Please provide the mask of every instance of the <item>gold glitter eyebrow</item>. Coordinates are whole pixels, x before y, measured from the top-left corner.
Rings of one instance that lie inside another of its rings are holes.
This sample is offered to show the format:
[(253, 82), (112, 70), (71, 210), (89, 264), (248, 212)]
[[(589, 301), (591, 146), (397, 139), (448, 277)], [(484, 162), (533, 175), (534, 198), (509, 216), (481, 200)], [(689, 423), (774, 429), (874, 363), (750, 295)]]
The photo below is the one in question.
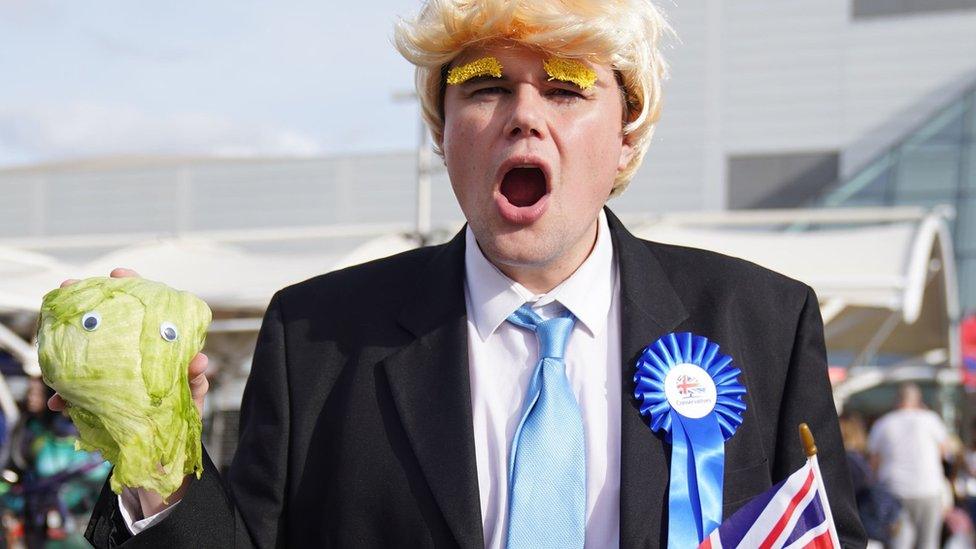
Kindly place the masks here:
[(567, 59), (554, 57), (550, 57), (543, 62), (544, 69), (549, 76), (549, 81), (558, 80), (575, 84), (583, 90), (587, 90), (593, 87), (597, 80), (597, 76), (594, 70), (589, 67), (582, 62), (574, 59)]
[(446, 83), (449, 85), (456, 85), (461, 84), (473, 78), (483, 76), (491, 76), (497, 78), (501, 78), (502, 74), (502, 64), (494, 57), (488, 56), (450, 69), (448, 73)]

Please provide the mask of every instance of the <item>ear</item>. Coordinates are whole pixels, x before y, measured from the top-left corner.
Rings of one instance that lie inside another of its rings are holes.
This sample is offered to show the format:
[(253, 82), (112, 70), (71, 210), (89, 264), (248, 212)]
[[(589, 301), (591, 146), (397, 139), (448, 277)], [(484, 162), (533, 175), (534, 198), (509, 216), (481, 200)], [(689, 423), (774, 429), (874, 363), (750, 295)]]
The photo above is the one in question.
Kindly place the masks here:
[(446, 167), (446, 152), (444, 148), (443, 131), (440, 138), (434, 137), (432, 135), (431, 141), (435, 147), (435, 151), (439, 151), (439, 155)]
[(621, 147), (620, 156), (618, 162), (618, 173), (625, 170), (629, 165), (635, 153), (635, 149), (631, 143), (629, 135), (624, 135)]

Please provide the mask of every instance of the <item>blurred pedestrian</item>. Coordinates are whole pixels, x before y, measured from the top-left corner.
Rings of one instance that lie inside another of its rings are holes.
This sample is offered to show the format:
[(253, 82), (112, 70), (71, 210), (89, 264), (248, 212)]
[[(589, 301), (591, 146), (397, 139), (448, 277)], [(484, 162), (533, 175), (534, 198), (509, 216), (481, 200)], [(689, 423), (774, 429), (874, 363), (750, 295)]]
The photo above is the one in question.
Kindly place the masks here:
[(892, 540), (892, 548), (938, 549), (944, 514), (943, 496), (946, 482), (942, 461), (948, 437), (947, 429), (939, 416), (925, 406), (920, 388), (915, 383), (905, 383), (899, 387), (897, 407), (879, 419), (871, 430), (868, 443), (873, 468), (877, 473), (879, 482), (899, 499), (909, 519), (898, 531)]
[(63, 416), (47, 409), (46, 402), (52, 393), (38, 378), (30, 378), (23, 406), (23, 413), (13, 431), (11, 445), (11, 460), (20, 478), (21, 511), (27, 547), (42, 547), (51, 534), (57, 537), (63, 523), (64, 515), (59, 504), (56, 486), (41, 483), (38, 468), (38, 457), (49, 441), (70, 437), (76, 433), (72, 424)]
[(30, 378), (21, 417), (11, 436), (11, 464), (19, 476), (19, 481), (8, 496), (10, 507), (21, 515), (24, 536), (28, 548), (46, 547), (51, 540), (58, 540), (61, 546), (78, 546), (80, 536), (71, 536), (73, 521), (70, 510), (81, 508), (90, 511), (100, 483), (105, 477), (106, 472), (103, 461), (95, 454), (74, 450), (77, 432), (68, 418), (49, 409), (45, 403), (54, 393), (38, 378)]
[(958, 483), (956, 490), (961, 497), (963, 506), (969, 515), (972, 522), (976, 525), (976, 420), (970, 424), (969, 441), (967, 446), (963, 451), (963, 465), (965, 474), (964, 483)]
[(0, 469), (6, 468), (9, 457), (9, 447), (8, 424), (6, 416), (2, 410), (0, 410)]
[(850, 471), (859, 515), (869, 539), (868, 548), (888, 546), (900, 526), (900, 520), (902, 516), (902, 508), (898, 499), (889, 491), (877, 482), (876, 477), (869, 464), (867, 453), (867, 434), (863, 419), (858, 413), (845, 413), (840, 418), (840, 428)]

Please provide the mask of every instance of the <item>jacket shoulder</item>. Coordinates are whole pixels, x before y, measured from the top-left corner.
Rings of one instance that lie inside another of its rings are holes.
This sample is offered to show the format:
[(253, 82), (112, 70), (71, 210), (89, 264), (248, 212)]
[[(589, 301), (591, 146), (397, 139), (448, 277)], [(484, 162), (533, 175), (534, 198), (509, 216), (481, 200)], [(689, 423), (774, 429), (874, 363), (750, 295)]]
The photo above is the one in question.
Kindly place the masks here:
[(707, 250), (642, 240), (661, 264), (672, 285), (685, 302), (705, 301), (711, 305), (719, 306), (734, 302), (741, 307), (775, 310), (791, 309), (797, 314), (810, 296), (816, 297), (813, 291), (807, 284), (747, 260)]
[(442, 245), (422, 247), (360, 264), (325, 273), (286, 287), (279, 291), (282, 298), (289, 300), (306, 298), (312, 295), (336, 290), (351, 291), (367, 288), (375, 290), (378, 283), (386, 285), (401, 285), (408, 281), (413, 282), (415, 277), (438, 251), (446, 245)]
[(273, 299), (281, 310), (286, 323), (291, 319), (302, 318), (314, 318), (318, 322), (327, 322), (331, 319), (340, 324), (360, 324), (364, 322), (381, 324), (384, 318), (394, 319), (406, 302), (413, 294), (428, 264), (447, 244), (415, 249), (384, 258), (322, 274), (279, 290)]

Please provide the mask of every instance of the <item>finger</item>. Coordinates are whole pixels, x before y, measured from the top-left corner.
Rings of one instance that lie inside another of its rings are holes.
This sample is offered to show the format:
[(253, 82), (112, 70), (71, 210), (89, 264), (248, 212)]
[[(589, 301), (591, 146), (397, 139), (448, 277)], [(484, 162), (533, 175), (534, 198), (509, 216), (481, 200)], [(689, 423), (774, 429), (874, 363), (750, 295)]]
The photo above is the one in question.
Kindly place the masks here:
[(188, 367), (188, 377), (192, 379), (206, 372), (208, 366), (209, 358), (204, 353), (197, 353), (191, 360)]
[(47, 404), (49, 409), (53, 411), (58, 412), (63, 411), (66, 405), (66, 401), (57, 393), (48, 400)]
[(63, 281), (62, 281), (60, 285), (60, 288), (64, 288), (76, 283), (80, 280), (76, 279), (67, 279)]
[(208, 363), (208, 357), (202, 353), (198, 353), (190, 362), (188, 369), (189, 383), (192, 398), (201, 416), (203, 415), (203, 411), (205, 396), (209, 388), (209, 381), (205, 374)]
[(121, 267), (119, 267), (112, 270), (109, 276), (115, 278), (136, 277), (140, 277), (139, 273), (134, 270)]

